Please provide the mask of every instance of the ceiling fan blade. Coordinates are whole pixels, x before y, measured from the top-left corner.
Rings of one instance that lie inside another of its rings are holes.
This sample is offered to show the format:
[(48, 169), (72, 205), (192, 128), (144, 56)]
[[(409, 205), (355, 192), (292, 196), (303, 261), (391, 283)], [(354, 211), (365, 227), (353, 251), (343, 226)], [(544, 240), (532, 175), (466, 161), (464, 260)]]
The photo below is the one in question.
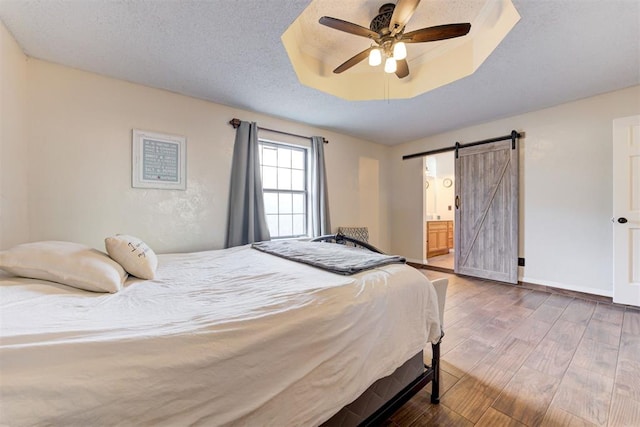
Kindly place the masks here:
[(397, 60), (396, 63), (397, 68), (395, 73), (397, 77), (402, 79), (403, 78), (408, 76), (409, 74), (409, 68), (406, 59), (401, 59), (403, 60)]
[(358, 64), (360, 62), (368, 57), (370, 52), (373, 47), (369, 47), (346, 61), (335, 69), (334, 68), (333, 73), (339, 74)]
[(409, 20), (415, 11), (420, 1), (421, 0), (399, 0), (396, 5), (390, 21), (389, 29), (392, 36), (393, 36), (402, 31)]
[(402, 40), (406, 43), (418, 43), (442, 40), (464, 36), (470, 31), (471, 25), (470, 23), (459, 23), (455, 24), (450, 24), (430, 27), (417, 30), (406, 33), (402, 36)]
[(376, 40), (379, 39), (379, 34), (369, 29), (353, 23), (339, 19), (325, 16), (320, 18), (319, 23), (323, 25), (327, 26), (331, 28), (352, 34)]

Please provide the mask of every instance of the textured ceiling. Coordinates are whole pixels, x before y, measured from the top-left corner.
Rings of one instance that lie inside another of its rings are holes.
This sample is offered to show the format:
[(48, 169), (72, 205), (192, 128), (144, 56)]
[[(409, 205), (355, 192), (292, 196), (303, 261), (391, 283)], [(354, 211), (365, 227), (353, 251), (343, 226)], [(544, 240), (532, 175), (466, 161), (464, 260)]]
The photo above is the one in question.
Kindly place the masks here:
[[(473, 75), (411, 99), (384, 101), (346, 101), (304, 86), (297, 79), (279, 37), (308, 4), (310, 0), (280, 0), (136, 1), (113, 0), (75, 1), (0, 0), (0, 17), (27, 55), (121, 79), (188, 95), (231, 106), (293, 120), (386, 144), (397, 144), (460, 127), (518, 114), (609, 91), (640, 84), (640, 0), (512, 0), (522, 19), (494, 52)], [(445, 23), (451, 18), (446, 11), (463, 11), (468, 0), (423, 0), (411, 24), (417, 28), (431, 24), (429, 11), (442, 11)], [(334, 16), (365, 25), (377, 8), (370, 0), (329, 1), (336, 3)], [(348, 58), (353, 50), (345, 47), (344, 55)]]

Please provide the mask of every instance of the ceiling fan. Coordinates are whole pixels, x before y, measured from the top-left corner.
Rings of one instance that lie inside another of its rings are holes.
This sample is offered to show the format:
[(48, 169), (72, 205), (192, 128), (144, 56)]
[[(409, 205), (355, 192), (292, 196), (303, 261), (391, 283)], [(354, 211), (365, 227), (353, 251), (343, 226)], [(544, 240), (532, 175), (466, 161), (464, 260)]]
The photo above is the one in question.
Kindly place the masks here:
[(458, 23), (428, 27), (405, 33), (405, 27), (418, 6), (420, 0), (398, 0), (397, 4), (388, 3), (384, 4), (379, 8), (378, 15), (374, 17), (368, 28), (340, 19), (324, 16), (318, 20), (320, 24), (348, 33), (369, 38), (376, 44), (355, 55), (332, 71), (337, 74), (344, 72), (368, 57), (370, 66), (381, 65), (383, 54), (386, 58), (385, 65), (385, 73), (395, 73), (400, 79), (409, 75), (409, 70), (406, 58), (407, 54), (405, 43), (418, 43), (442, 40), (463, 36), (470, 32), (471, 23)]

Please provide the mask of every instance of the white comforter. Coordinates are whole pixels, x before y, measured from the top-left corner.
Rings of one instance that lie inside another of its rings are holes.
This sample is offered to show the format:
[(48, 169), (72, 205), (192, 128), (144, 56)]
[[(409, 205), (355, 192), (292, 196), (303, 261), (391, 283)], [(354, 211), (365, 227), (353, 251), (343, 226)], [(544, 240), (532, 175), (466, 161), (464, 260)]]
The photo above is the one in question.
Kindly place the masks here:
[(233, 249), (161, 256), (156, 281), (130, 280), (118, 294), (96, 294), (32, 279), (0, 278), (0, 424), (13, 426), (34, 425), (95, 426), (118, 425), (189, 425), (304, 426), (320, 424), (359, 395), (378, 378), (386, 376), (427, 343), (437, 341), (440, 332), (435, 291), (423, 275), (411, 267), (397, 264), (346, 277), (271, 256), (245, 246)]

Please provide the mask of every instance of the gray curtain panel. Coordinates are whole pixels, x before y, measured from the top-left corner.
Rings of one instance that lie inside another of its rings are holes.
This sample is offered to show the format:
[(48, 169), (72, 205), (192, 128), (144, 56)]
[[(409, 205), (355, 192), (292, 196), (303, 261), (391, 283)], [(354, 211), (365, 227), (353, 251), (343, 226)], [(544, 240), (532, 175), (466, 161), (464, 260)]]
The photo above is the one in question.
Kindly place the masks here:
[(310, 158), (310, 172), (311, 180), (310, 184), (311, 202), (311, 232), (313, 237), (315, 237), (331, 233), (331, 229), (329, 213), (328, 194), (324, 150), (324, 137), (313, 136), (311, 141)]
[(228, 227), (226, 246), (227, 248), (260, 241), (271, 240), (266, 220), (259, 161), (258, 128), (255, 122), (242, 121), (236, 132), (231, 177), (229, 206)]

